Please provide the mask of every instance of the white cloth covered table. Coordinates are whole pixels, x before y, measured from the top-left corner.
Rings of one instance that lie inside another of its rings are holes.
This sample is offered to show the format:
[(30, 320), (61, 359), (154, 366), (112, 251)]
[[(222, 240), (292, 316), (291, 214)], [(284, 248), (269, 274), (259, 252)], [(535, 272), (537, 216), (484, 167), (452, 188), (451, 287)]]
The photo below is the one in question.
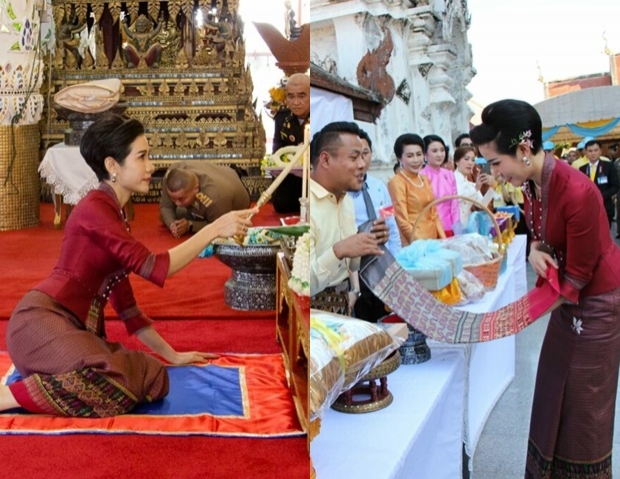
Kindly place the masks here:
[[(428, 343), (432, 352), (444, 349), (455, 349), (462, 350), (466, 360), (466, 373), (467, 379), (464, 421), (464, 442), (467, 455), (473, 458), (477, 444), (487, 419), (499, 399), (514, 377), (515, 371), (515, 337), (512, 336), (488, 342), (462, 345), (447, 344), (429, 340)], [(481, 301), (464, 306), (459, 309), (477, 313), (494, 311), (514, 301), (527, 293), (526, 265), (525, 261), (526, 235), (516, 235), (507, 249), (507, 268), (499, 277), (497, 286), (493, 291), (486, 293)], [(470, 461), (470, 469), (474, 461)]]
[(320, 433), (311, 443), (311, 455), (318, 479), (341, 479), (345, 478), (368, 479), (454, 479), (461, 476), (462, 464), (463, 408), (465, 380), (463, 352), (458, 350), (442, 350), (435, 353), (430, 361), (416, 365), (404, 365), (388, 376), (388, 386), (394, 397), (393, 403), (385, 409), (365, 414), (347, 414), (328, 409), (322, 419)]
[(54, 194), (61, 195), (65, 204), (75, 205), (91, 190), (98, 187), (99, 183), (94, 172), (86, 163), (81, 154), (78, 146), (68, 146), (63, 143), (60, 143), (48, 148), (39, 168), (40, 175), (53, 187)]
[[(456, 479), (462, 477), (463, 443), (469, 458), (473, 457), (483, 427), (496, 402), (515, 376), (515, 338), (512, 336), (490, 342), (464, 345), (447, 344), (428, 340), (432, 353), (431, 360), (422, 364), (404, 365), (388, 376), (388, 386), (394, 397), (394, 403), (382, 410), (365, 414), (345, 414), (329, 409), (322, 419), (320, 434), (311, 442), (311, 455), (318, 479), (338, 479), (352, 477), (359, 479)], [(475, 312), (492, 311), (519, 298), (527, 292), (525, 265), (525, 236), (516, 236), (508, 248), (507, 269), (500, 275), (497, 287), (478, 302), (461, 308)]]
[[(54, 226), (59, 229), (61, 222), (61, 211), (63, 202), (68, 205), (76, 205), (90, 190), (98, 188), (100, 182), (97, 178), (95, 173), (88, 165), (82, 157), (78, 146), (70, 146), (60, 143), (48, 148), (38, 170), (40, 174), (53, 189), (55, 213)], [(131, 198), (127, 205), (129, 219), (133, 221), (134, 213)], [(69, 209), (67, 205), (67, 216)]]
[(98, 187), (99, 183), (95, 173), (86, 163), (81, 154), (78, 146), (67, 146), (63, 142), (48, 148), (38, 170), (48, 184), (52, 185), (55, 211), (54, 226), (60, 229), (61, 221), (61, 211), (63, 202), (69, 205), (76, 205), (89, 191)]

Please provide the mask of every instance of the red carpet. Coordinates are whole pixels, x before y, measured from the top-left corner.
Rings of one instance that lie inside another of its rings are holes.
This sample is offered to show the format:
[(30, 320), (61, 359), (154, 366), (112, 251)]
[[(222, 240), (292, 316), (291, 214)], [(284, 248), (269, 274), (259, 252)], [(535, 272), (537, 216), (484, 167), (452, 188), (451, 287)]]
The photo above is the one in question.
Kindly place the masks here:
[[(224, 284), (230, 276), (230, 269), (214, 257), (194, 261), (183, 270), (167, 280), (163, 289), (158, 287), (136, 275), (132, 275), (132, 283), (138, 303), (146, 314), (154, 319), (236, 319), (241, 315), (246, 318), (269, 318), (273, 316), (273, 312), (238, 312), (224, 305)], [(11, 284), (10, 288), (4, 288), (0, 305), (0, 318), (9, 317), (14, 307), (24, 294), (46, 276), (54, 266), (60, 250), (63, 234), (63, 230), (53, 230), (53, 208), (51, 204), (41, 204), (41, 222), (38, 227), (9, 232), (0, 232), (3, 265), (0, 271), (0, 284)], [(131, 222), (132, 234), (154, 252), (161, 252), (180, 244), (159, 221), (158, 204), (135, 204), (135, 219)], [(270, 203), (263, 207), (253, 221), (254, 225), (279, 225), (279, 215), (275, 214)], [(117, 317), (112, 309), (107, 308), (106, 317)]]
[[(76, 434), (56, 436), (0, 436), (0, 478), (21, 477), (32, 479), (107, 479), (114, 476), (156, 479), (181, 478), (238, 479), (307, 479), (309, 475), (309, 457), (306, 438), (266, 439), (246, 439), (193, 436), (181, 437), (165, 436)], [(273, 312), (245, 313), (227, 308), (223, 302), (223, 285), (229, 274), (229, 269), (214, 258), (196, 261), (167, 282), (162, 290), (133, 275), (132, 282), (138, 301), (145, 313), (157, 320), (154, 326), (173, 347), (186, 350), (195, 349), (216, 352), (256, 353), (274, 353), (282, 351), (275, 340), (275, 321)], [(17, 302), (26, 291), (47, 275), (55, 263), (63, 233), (52, 228), (53, 210), (51, 205), (41, 205), (41, 223), (38, 227), (14, 232), (0, 232), (3, 266), (0, 272), (0, 349), (5, 351), (6, 320)], [(159, 224), (156, 204), (136, 204), (136, 217), (132, 225), (133, 233), (153, 251), (168, 249), (178, 242)], [(121, 342), (129, 347), (144, 349), (135, 338), (127, 338), (121, 321), (108, 321), (106, 326), (109, 339)], [(263, 209), (254, 224), (276, 224), (278, 217), (272, 211)]]

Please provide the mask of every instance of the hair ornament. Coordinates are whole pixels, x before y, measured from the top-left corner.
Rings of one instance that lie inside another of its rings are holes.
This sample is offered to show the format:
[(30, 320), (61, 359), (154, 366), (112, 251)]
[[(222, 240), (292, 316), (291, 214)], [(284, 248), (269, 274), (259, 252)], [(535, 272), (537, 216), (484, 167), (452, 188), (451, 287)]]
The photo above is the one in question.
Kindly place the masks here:
[(518, 138), (512, 140), (509, 146), (511, 148), (519, 145), (522, 144), (529, 146), (533, 151), (534, 147), (534, 144), (532, 139), (531, 138), (532, 135), (531, 130), (529, 130), (522, 132), (518, 137)]

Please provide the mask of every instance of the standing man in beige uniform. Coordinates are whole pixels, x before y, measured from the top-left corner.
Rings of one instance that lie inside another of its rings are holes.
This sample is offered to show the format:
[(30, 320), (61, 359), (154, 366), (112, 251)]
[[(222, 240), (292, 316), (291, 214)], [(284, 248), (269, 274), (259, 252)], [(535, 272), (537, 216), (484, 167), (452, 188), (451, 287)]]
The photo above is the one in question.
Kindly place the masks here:
[(230, 167), (210, 164), (206, 162), (196, 161), (181, 161), (170, 166), (163, 179), (160, 206), (160, 217), (162, 221), (176, 238), (196, 232), (223, 215), (231, 211), (248, 208), (250, 204), (249, 194), (235, 171)]
[(376, 220), (370, 233), (357, 233), (353, 201), (347, 192), (361, 190), (364, 182), (366, 165), (362, 155), (363, 145), (359, 136), (360, 130), (356, 123), (348, 122), (334, 122), (325, 126), (319, 133), (315, 134), (311, 144), (311, 154), (312, 172), (309, 184), (311, 205), (310, 212), (310, 293), (312, 297), (324, 291), (332, 293), (348, 293), (348, 309), (352, 310), (354, 305), (360, 294), (359, 278), (357, 273), (360, 257), (367, 255), (379, 255), (383, 253), (378, 245), (386, 243), (389, 237), (389, 231), (383, 219)]

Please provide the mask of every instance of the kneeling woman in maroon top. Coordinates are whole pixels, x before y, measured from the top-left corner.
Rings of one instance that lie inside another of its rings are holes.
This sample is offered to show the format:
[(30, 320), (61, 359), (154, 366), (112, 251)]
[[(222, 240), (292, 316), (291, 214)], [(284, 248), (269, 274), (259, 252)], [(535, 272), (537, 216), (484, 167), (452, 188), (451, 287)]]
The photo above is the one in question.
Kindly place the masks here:
[(559, 288), (540, 355), (531, 419), (525, 478), (596, 478), (611, 477), (611, 458), (615, 405), (620, 355), (620, 251), (611, 238), (602, 197), (596, 186), (581, 172), (545, 153), (542, 147), (542, 126), (540, 116), (530, 104), (514, 100), (505, 100), (488, 105), (482, 113), (482, 123), (470, 132), (471, 138), (494, 171), (516, 186), (524, 186), (525, 215), (532, 237), (529, 261), (541, 281), (553, 270), (557, 271)]
[(123, 214), (123, 208), (134, 192), (148, 193), (153, 166), (149, 159), (149, 147), (142, 124), (136, 120), (110, 115), (97, 121), (86, 132), (81, 143), (81, 154), (100, 180), (99, 188), (90, 192), (74, 209), (66, 225), (60, 256), (50, 275), (22, 298), (14, 310), (7, 329), (8, 351), (17, 370), (24, 379), (7, 386), (0, 384), (0, 411), (20, 406), (32, 412), (72, 417), (104, 417), (127, 413), (138, 404), (163, 398), (168, 393), (168, 378), (163, 363), (150, 354), (126, 349), (119, 344), (106, 341), (103, 312), (108, 299), (124, 323), (129, 334), (135, 334), (147, 347), (173, 364), (186, 364), (216, 357), (212, 354), (200, 352), (176, 352), (154, 329), (149, 318), (137, 306), (128, 277), (133, 272), (160, 286), (171, 276), (186, 266), (214, 239), (244, 233), (251, 224), (247, 217), (253, 210), (235, 211), (223, 216), (181, 244), (164, 253), (154, 254), (132, 236)]

